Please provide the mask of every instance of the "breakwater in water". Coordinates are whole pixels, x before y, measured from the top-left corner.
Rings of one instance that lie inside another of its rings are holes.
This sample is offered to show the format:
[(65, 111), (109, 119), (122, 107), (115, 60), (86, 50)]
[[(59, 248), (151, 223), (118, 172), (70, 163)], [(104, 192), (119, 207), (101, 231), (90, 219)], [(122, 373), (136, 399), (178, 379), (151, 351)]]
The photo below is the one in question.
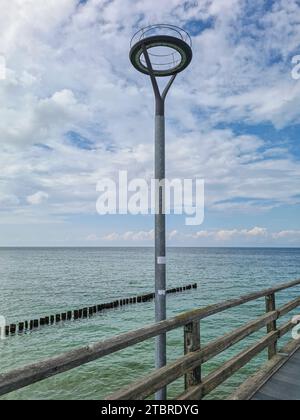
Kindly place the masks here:
[[(148, 294), (132, 297), (120, 299), (108, 303), (104, 303), (83, 308), (68, 311), (35, 319), (12, 324), (5, 326), (5, 336), (12, 336), (16, 334), (21, 334), (38, 329), (39, 328), (54, 325), (62, 322), (75, 321), (91, 317), (103, 311), (118, 308), (129, 305), (143, 303), (151, 301), (155, 299), (155, 293)], [(168, 294), (180, 293), (194, 289), (197, 289), (197, 283), (170, 289), (165, 292)]]

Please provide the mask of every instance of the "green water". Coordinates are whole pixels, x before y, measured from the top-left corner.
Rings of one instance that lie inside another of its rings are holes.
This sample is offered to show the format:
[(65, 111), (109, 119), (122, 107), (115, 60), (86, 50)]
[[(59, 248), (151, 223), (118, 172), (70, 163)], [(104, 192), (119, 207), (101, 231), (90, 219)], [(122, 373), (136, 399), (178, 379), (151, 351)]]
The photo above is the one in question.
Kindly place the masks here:
[[(15, 322), (82, 307), (153, 291), (153, 250), (148, 248), (77, 249), (0, 249), (0, 314), (6, 317), (8, 323)], [(173, 315), (272, 286), (278, 283), (300, 278), (300, 249), (176, 249), (168, 250), (168, 288), (198, 282), (198, 290), (168, 296), (168, 317)], [(153, 322), (154, 303), (150, 302), (107, 311), (90, 319), (71, 322), (41, 329), (28, 334), (12, 337), (0, 342), (1, 373), (81, 346), (99, 341)], [(154, 367), (154, 340), (149, 341), (8, 395), (3, 399), (102, 399), (110, 393), (151, 371)], [(264, 299), (212, 317), (202, 322), (202, 344), (206, 343), (264, 313)], [(215, 391), (209, 398), (216, 399), (224, 398), (251, 373), (266, 360), (265, 352)], [(168, 358), (171, 362), (183, 353), (183, 330), (177, 330), (168, 334)], [(204, 374), (209, 372), (263, 334), (263, 332), (254, 336), (211, 361), (204, 366)], [(278, 305), (299, 296), (299, 287), (278, 295)], [(183, 391), (183, 381), (179, 380), (169, 387), (169, 396), (174, 397)]]

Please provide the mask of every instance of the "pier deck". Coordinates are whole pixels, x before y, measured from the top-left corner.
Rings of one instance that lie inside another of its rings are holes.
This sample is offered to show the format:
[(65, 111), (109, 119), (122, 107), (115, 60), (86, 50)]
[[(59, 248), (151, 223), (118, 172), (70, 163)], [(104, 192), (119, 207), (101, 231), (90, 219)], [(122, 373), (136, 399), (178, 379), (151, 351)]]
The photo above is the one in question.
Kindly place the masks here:
[(300, 349), (289, 359), (287, 359), (286, 363), (262, 386), (254, 396), (252, 400), (262, 401), (263, 400), (281, 400), (285, 401), (296, 400), (300, 400)]

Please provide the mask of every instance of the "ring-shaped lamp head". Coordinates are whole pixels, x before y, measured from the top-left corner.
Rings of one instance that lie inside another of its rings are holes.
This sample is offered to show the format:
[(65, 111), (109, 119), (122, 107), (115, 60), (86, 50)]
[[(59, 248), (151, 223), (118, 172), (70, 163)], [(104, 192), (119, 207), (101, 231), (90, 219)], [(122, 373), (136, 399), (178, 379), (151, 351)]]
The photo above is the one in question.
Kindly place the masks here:
[(144, 55), (144, 48), (146, 48), (151, 60), (153, 76), (158, 77), (163, 77), (172, 76), (181, 72), (187, 68), (191, 62), (193, 57), (192, 48), (192, 42), (188, 33), (182, 29), (172, 25), (153, 25), (139, 31), (134, 36), (131, 43), (130, 59), (134, 67), (143, 74), (150, 75), (149, 67), (147, 65)]

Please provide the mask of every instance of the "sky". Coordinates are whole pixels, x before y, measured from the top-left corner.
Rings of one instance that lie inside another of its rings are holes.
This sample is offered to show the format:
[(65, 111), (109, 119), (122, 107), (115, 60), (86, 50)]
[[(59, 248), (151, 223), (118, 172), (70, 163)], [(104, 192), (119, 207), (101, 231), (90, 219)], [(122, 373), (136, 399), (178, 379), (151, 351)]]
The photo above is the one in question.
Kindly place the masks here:
[(205, 180), (205, 218), (202, 226), (185, 226), (184, 216), (172, 215), (168, 217), (168, 246), (249, 246), (300, 247), (300, 155), (299, 146), (300, 124), (300, 81), (292, 77), (294, 56), (300, 55), (300, 2), (295, 0), (160, 0), (159, 5), (152, 0), (0, 0), (0, 55), (6, 64), (5, 76), (0, 82), (0, 246), (153, 246), (153, 216), (112, 215), (101, 216), (96, 213), (97, 183), (102, 178), (116, 178), (119, 170), (128, 170), (128, 177), (151, 179), (153, 175), (153, 95), (149, 80), (132, 67), (128, 57), (130, 38), (141, 27), (161, 22), (177, 25), (190, 32), (193, 42), (193, 61), (189, 68), (179, 75), (167, 99), (167, 178), (199, 178)]

